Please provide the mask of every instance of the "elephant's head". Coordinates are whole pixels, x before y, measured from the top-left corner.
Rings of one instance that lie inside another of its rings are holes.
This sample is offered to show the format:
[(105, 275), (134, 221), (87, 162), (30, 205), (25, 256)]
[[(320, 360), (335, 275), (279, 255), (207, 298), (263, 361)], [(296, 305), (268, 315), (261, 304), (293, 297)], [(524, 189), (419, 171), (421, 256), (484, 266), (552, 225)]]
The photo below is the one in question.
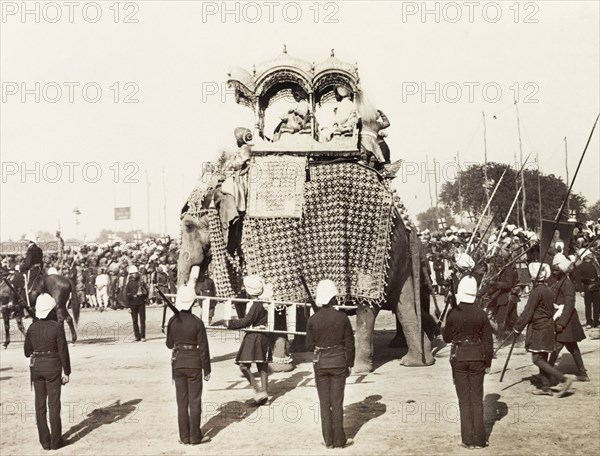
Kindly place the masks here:
[(200, 266), (200, 271), (204, 271), (210, 261), (210, 236), (209, 217), (206, 212), (196, 217), (186, 213), (181, 220), (181, 245), (178, 263), (178, 269), (177, 286), (187, 283), (190, 274), (190, 270), (192, 266), (196, 265)]

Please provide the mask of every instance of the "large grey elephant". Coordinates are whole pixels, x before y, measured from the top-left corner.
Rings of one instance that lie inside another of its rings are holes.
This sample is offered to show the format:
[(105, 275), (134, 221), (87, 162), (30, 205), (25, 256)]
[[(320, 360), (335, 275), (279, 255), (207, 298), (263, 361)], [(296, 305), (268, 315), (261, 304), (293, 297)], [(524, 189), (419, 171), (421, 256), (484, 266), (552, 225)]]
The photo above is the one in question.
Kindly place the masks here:
[[(419, 254), (419, 242), (414, 232), (407, 229), (397, 206), (392, 209), (392, 222), (391, 243), (387, 268), (387, 278), (385, 290), (386, 301), (381, 308), (393, 311), (402, 327), (409, 351), (400, 361), (405, 366), (424, 366), (433, 364), (430, 341), (423, 330), (421, 321), (420, 288), (420, 278), (421, 264)], [(193, 265), (200, 265), (202, 269), (206, 268), (211, 260), (211, 230), (208, 209), (210, 205), (220, 212), (227, 210), (222, 208), (228, 195), (223, 195), (218, 188), (209, 189), (201, 199), (203, 207), (191, 214), (186, 204), (181, 221), (181, 248), (178, 263), (178, 286), (188, 281), (190, 270)], [(379, 310), (378, 306), (359, 305), (356, 312), (356, 355), (354, 371), (358, 373), (373, 371), (373, 336), (375, 320)], [(235, 227), (223, 226), (224, 235), (234, 232), (239, 232), (241, 220), (237, 218)], [(239, 249), (239, 245), (232, 245), (230, 241), (229, 249)], [(226, 217), (221, 216), (221, 220), (225, 223)]]

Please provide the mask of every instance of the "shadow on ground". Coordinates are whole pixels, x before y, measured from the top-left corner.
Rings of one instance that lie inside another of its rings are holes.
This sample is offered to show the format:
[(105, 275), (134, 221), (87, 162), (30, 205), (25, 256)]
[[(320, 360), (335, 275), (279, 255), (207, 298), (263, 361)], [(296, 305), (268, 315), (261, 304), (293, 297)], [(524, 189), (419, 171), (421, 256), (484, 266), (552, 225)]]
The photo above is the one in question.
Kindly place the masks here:
[(345, 407), (344, 414), (344, 426), (347, 437), (354, 439), (362, 427), (368, 422), (379, 417), (386, 413), (387, 406), (383, 403), (379, 402), (382, 398), (382, 395), (372, 395), (359, 402), (353, 403)]
[(110, 424), (124, 419), (136, 410), (136, 407), (143, 399), (134, 399), (121, 404), (120, 399), (108, 406), (93, 410), (82, 422), (70, 428), (62, 437), (66, 445), (72, 444), (80, 440), (103, 425)]

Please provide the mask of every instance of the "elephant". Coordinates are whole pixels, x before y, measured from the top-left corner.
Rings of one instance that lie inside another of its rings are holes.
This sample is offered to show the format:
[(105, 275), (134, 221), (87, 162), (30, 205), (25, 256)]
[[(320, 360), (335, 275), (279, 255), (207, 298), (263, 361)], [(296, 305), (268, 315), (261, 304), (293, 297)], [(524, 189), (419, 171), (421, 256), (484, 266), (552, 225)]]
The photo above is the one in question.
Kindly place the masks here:
[[(391, 310), (395, 315), (402, 328), (409, 351), (402, 357), (401, 364), (405, 366), (426, 366), (434, 363), (430, 341), (422, 327), (420, 296), (421, 271), (420, 242), (414, 230), (408, 229), (403, 219), (399, 205), (394, 203), (392, 210), (390, 249), (387, 264), (385, 292), (386, 299), (381, 306), (358, 304), (356, 311), (356, 327), (355, 332), (356, 354), (353, 371), (357, 373), (364, 373), (373, 371), (373, 335), (376, 316), (380, 309)], [(240, 244), (232, 241), (232, 235), (241, 231), (240, 225), (243, 221), (243, 216), (228, 221), (223, 216), (224, 206), (232, 207), (231, 195), (221, 193), (218, 187), (207, 189), (200, 199), (202, 207), (195, 211), (189, 211), (189, 203), (182, 209), (180, 255), (178, 261), (178, 287), (188, 282), (191, 266), (200, 265), (202, 269), (207, 268), (211, 260), (211, 232), (208, 210), (213, 206), (218, 212), (222, 224), (230, 223), (222, 227), (229, 254), (238, 253), (243, 254)]]

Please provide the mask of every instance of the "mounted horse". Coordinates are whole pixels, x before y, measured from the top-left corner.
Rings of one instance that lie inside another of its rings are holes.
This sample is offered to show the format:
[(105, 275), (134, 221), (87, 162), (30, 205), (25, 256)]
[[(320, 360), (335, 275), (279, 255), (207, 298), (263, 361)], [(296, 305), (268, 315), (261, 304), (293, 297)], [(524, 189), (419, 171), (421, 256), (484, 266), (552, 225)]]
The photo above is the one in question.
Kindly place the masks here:
[[(199, 185), (192, 193), (182, 211), (181, 232), (182, 242), (178, 266), (178, 286), (187, 282), (192, 265), (209, 266), (220, 297), (236, 297), (241, 290), (242, 274), (257, 274), (274, 285), (275, 300), (308, 303), (308, 294), (301, 283), (303, 278), (313, 293), (319, 280), (327, 278), (334, 280), (340, 292), (339, 304), (357, 305), (355, 372), (372, 371), (373, 346), (372, 341), (375, 318), (380, 309), (393, 310), (401, 324), (408, 344), (408, 352), (402, 359), (402, 365), (419, 366), (433, 364), (429, 340), (422, 329), (420, 298), (421, 263), (418, 238), (403, 221), (401, 204), (382, 175), (364, 163), (365, 150), (359, 146), (358, 128), (328, 127), (327, 142), (319, 142), (316, 108), (327, 109), (340, 85), (350, 94), (359, 93), (358, 75), (355, 67), (333, 57), (317, 65), (290, 57), (285, 54), (256, 68), (253, 75), (242, 69), (232, 70), (228, 83), (236, 89), (236, 101), (255, 109), (257, 133), (251, 145), (252, 133), (236, 128), (239, 152), (221, 156), (207, 185)], [(265, 110), (276, 100), (290, 96), (298, 89), (308, 94), (310, 123), (300, 132), (282, 132), (276, 141), (265, 140)]]
[[(0, 286), (0, 301), (3, 305), (2, 310), (5, 328), (8, 326), (7, 319), (11, 316), (8, 307), (9, 302), (13, 303), (13, 313), (22, 317), (24, 309), (33, 318), (35, 318), (34, 312), (36, 299), (41, 293), (49, 293), (57, 303), (57, 315), (59, 324), (66, 320), (70, 330), (73, 344), (77, 341), (76, 325), (79, 319), (80, 311), (80, 304), (74, 292), (74, 286), (68, 278), (57, 274), (46, 275), (41, 269), (35, 268), (31, 273), (33, 277), (25, 278), (22, 274), (12, 272), (9, 276), (4, 275)], [(10, 342), (8, 332), (5, 332), (5, 347)], [(72, 307), (74, 320), (71, 316), (67, 308), (69, 302)], [(28, 280), (28, 297), (25, 291), (25, 280)], [(17, 322), (21, 330), (22, 323)], [(6, 313), (4, 306), (6, 302)]]

